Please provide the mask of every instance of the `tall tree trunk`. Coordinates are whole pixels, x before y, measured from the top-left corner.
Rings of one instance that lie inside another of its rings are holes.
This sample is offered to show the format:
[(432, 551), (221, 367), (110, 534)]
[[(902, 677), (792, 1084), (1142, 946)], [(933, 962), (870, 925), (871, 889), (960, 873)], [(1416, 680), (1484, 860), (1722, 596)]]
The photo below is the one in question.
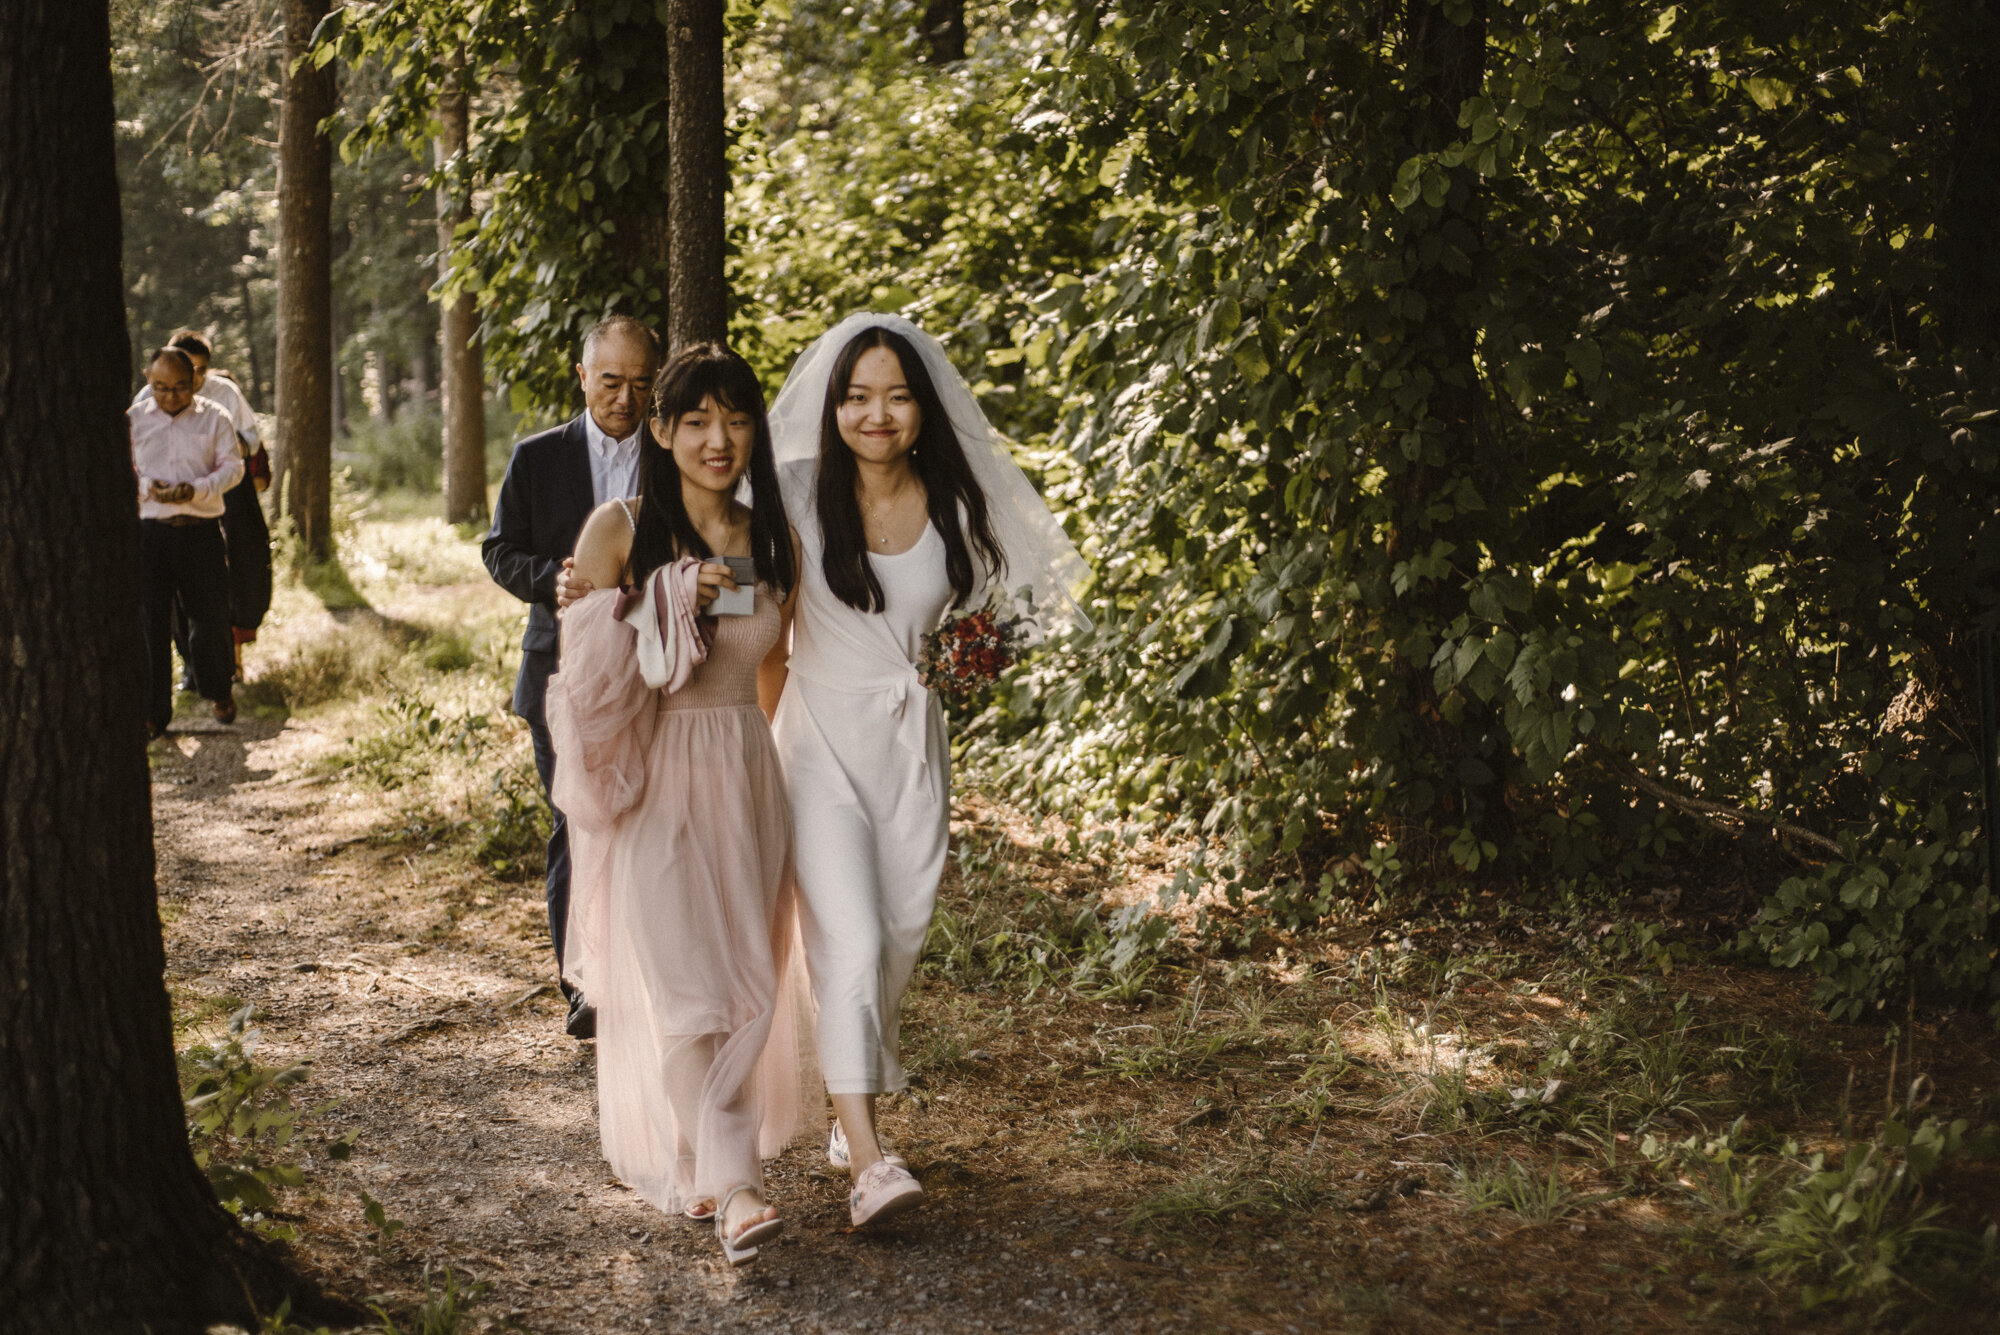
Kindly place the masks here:
[[(1440, 482), (1473, 472), (1493, 453), (1483, 445), (1486, 429), (1475, 361), (1477, 314), (1467, 307), (1475, 278), (1439, 260), (1428, 260), (1411, 275), (1410, 286), (1423, 297), (1423, 324), (1409, 332), (1417, 362), (1432, 379), (1424, 452), (1409, 462), (1391, 484), (1400, 514), (1387, 540), (1391, 557), (1405, 559), (1429, 549), (1438, 536), (1428, 512), (1439, 499)], [(1511, 831), (1494, 710), (1470, 702), (1455, 718), (1447, 718), (1428, 662), (1401, 655), (1394, 661), (1398, 710), (1406, 718), (1417, 747), (1426, 757), (1437, 804), (1420, 818), (1429, 825), (1471, 824), (1481, 836), (1504, 846)], [(1408, 123), (1409, 153), (1437, 152), (1458, 136), (1458, 110), (1483, 84), (1489, 0), (1471, 0), (1463, 22), (1454, 22), (1441, 0), (1405, 0), (1402, 50), (1408, 76), (1419, 94)], [(1428, 228), (1479, 260), (1485, 205), (1477, 177), (1467, 169)], [(1436, 631), (1464, 610), (1465, 594), (1455, 581), (1422, 582), (1399, 599), (1401, 617)], [(1412, 222), (1426, 217), (1421, 204), (1408, 215)]]
[(330, 223), (331, 211), (331, 143), (317, 126), (336, 109), (332, 69), (315, 69), (309, 60), (299, 67), (317, 23), (328, 13), (328, 0), (283, 0), (286, 70), (279, 136), (279, 210), (277, 428), (289, 475), (285, 503), (308, 559), (323, 560), (332, 556), (330, 491), (333, 420), (333, 363)]
[(257, 350), (257, 334), (250, 277), (247, 270), (238, 274), (243, 313), (243, 325), (249, 382), (248, 388), (253, 402), (272, 403), (266, 395), (262, 372), (262, 362)]
[(964, 0), (929, 0), (922, 21), (926, 64), (944, 65), (965, 59), (967, 36)]
[[(482, 520), (487, 514), (483, 365), (483, 352), (472, 294), (466, 292), (445, 302), (441, 317), (444, 485), (447, 522), (460, 523)], [(434, 146), (440, 166), (465, 148), (468, 136), (469, 100), (465, 59), (462, 51), (452, 60), (452, 85), (440, 104), (443, 133)], [(448, 273), (455, 226), (472, 218), (470, 193), (455, 204), (444, 186), (438, 188), (438, 263), (440, 280)]]
[(135, 489), (125, 419), (127, 349), (105, 0), (20, 0), (10, 10), (10, 40), (0, 46), (0, 281), (9, 317), (0, 324), (0, 494), (12, 501), (0, 534), (8, 613), (0, 670), (0, 1185), (0, 1325), (40, 1333), (198, 1332), (217, 1320), (256, 1325), (251, 1300), (273, 1308), (287, 1280), (219, 1206), (189, 1153), (177, 1082), (155, 886), (148, 769), (143, 744), (144, 653), (139, 634), (139, 552)]
[(727, 306), (724, 276), (726, 159), (723, 89), (725, 0), (669, 0), (670, 263), (667, 340), (670, 350), (695, 341), (726, 339)]

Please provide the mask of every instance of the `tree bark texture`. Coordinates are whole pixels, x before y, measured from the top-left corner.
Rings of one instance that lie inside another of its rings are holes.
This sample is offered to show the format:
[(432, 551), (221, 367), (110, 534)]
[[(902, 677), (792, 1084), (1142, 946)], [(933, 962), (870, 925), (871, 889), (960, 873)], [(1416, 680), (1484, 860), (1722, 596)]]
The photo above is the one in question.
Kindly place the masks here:
[(964, 0), (929, 0), (922, 21), (925, 61), (933, 65), (944, 65), (965, 59), (967, 38)]
[(273, 1296), (276, 1271), (219, 1206), (190, 1155), (177, 1080), (154, 877), (149, 774), (145, 753), (136, 492), (123, 407), (129, 392), (106, 0), (17, 0), (0, 54), (0, 290), (7, 294), (7, 319), (0, 323), (0, 493), (10, 504), (0, 531), (0, 586), (8, 611), (0, 639), (0, 1325), (11, 1332), (195, 1332), (220, 1319), (254, 1324), (249, 1296)]
[(726, 0), (670, 0), (669, 17), (670, 262), (667, 341), (670, 351), (695, 341), (723, 341), (727, 332), (724, 207), (727, 184), (723, 83)]
[[(1427, 311), (1422, 327), (1412, 331), (1418, 363), (1430, 374), (1434, 387), (1427, 408), (1438, 458), (1428, 448), (1391, 483), (1400, 514), (1388, 538), (1391, 554), (1400, 557), (1428, 549), (1436, 535), (1427, 516), (1442, 481), (1474, 472), (1495, 454), (1486, 447), (1487, 428), (1475, 365), (1477, 315), (1468, 305), (1475, 277), (1433, 261), (1410, 278)], [(1427, 757), (1438, 800), (1426, 823), (1465, 823), (1502, 845), (1512, 830), (1505, 802), (1504, 745), (1495, 711), (1470, 704), (1456, 721), (1445, 718), (1431, 667), (1421, 660), (1397, 658), (1398, 705), (1418, 750)], [(1437, 151), (1457, 137), (1459, 109), (1483, 86), (1488, 25), (1488, 0), (1472, 0), (1468, 22), (1453, 23), (1440, 0), (1405, 0), (1402, 48), (1406, 76), (1417, 96), (1409, 125), (1410, 153)], [(1431, 227), (1479, 265), (1484, 226), (1484, 199), (1477, 177), (1463, 171)], [(1446, 625), (1464, 609), (1464, 591), (1442, 580), (1413, 589), (1400, 600), (1409, 620), (1434, 627)]]
[(327, 0), (282, 0), (287, 71), (280, 117), (277, 417), (278, 440), (284, 450), (288, 486), (284, 500), (308, 560), (331, 558), (331, 449), (333, 425), (333, 365), (330, 221), (331, 209), (331, 142), (317, 127), (335, 108), (333, 71), (297, 65), (308, 49), (314, 28), (329, 10)]
[[(487, 516), (483, 363), (482, 349), (473, 298), (469, 291), (447, 301), (442, 308), (441, 328), (444, 499), (447, 522), (462, 523), (480, 520)], [(452, 83), (439, 105), (444, 132), (435, 145), (440, 166), (466, 146), (469, 121), (469, 92), (463, 53), (452, 62)], [(440, 279), (448, 275), (454, 228), (472, 217), (470, 195), (455, 203), (443, 185), (438, 192)]]

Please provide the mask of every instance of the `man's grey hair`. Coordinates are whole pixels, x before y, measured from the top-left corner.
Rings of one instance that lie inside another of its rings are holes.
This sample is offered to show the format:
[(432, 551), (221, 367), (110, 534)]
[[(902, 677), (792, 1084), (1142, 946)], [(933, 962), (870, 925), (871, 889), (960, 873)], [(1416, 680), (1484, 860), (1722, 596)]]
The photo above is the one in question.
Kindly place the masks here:
[(659, 339), (650, 326), (635, 317), (622, 314), (612, 314), (601, 319), (585, 334), (580, 360), (587, 361), (593, 347), (600, 341), (609, 337), (627, 337), (637, 340), (649, 348), (656, 363), (661, 351)]

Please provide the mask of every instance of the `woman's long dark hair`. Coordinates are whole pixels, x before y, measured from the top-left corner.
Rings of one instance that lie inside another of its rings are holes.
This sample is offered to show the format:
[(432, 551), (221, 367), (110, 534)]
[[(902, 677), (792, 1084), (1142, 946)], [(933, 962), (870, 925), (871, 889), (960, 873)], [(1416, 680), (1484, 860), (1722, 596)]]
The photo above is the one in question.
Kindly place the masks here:
[(633, 540), (629, 568), (635, 584), (662, 565), (685, 555), (706, 558), (715, 555), (690, 520), (683, 497), (683, 479), (670, 447), (671, 433), (682, 415), (696, 410), (710, 397), (727, 411), (747, 413), (753, 421), (753, 436), (748, 473), (752, 485), (751, 544), (757, 575), (783, 594), (795, 584), (796, 574), (790, 528), (779, 488), (771, 436), (760, 384), (750, 364), (717, 342), (689, 344), (671, 358), (655, 380), (651, 416), (669, 432), (669, 445), (663, 446), (649, 438), (642, 445), (638, 470), (642, 503)]
[[(926, 489), (929, 519), (946, 547), (946, 574), (955, 594), (953, 607), (964, 606), (975, 592), (972, 553), (965, 530), (990, 570), (1004, 567), (1004, 554), (991, 529), (988, 506), (921, 355), (904, 336), (880, 325), (861, 331), (840, 352), (829, 380), (820, 436), (816, 508), (823, 539), (822, 568), (830, 590), (846, 604), (864, 612), (884, 611), (887, 601), (868, 559), (865, 532), (855, 485), (858, 472), (855, 458), (839, 432), (838, 413), (861, 355), (876, 348), (889, 350), (897, 359), (921, 414), (921, 426), (909, 462)], [(960, 506), (965, 514), (965, 528), (960, 524)]]

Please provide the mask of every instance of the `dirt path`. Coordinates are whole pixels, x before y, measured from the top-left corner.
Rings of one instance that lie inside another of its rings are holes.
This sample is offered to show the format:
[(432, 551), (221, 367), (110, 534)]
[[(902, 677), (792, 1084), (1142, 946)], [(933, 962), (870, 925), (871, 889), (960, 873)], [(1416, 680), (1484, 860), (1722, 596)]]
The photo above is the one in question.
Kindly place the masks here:
[[(1171, 1315), (1137, 1312), (1129, 1286), (1111, 1274), (1130, 1239), (1116, 1238), (1090, 1202), (1040, 1190), (1027, 1162), (1010, 1162), (1006, 1148), (929, 1167), (931, 1206), (891, 1232), (862, 1236), (845, 1231), (844, 1185), (801, 1145), (772, 1165), (770, 1191), (792, 1222), (788, 1235), (753, 1266), (730, 1272), (706, 1229), (665, 1217), (611, 1178), (598, 1150), (593, 1101), (593, 1051), (561, 1033), (559, 996), (532, 990), (550, 980), (538, 885), (428, 876), (415, 860), (359, 841), (380, 811), (323, 783), (283, 778), (321, 739), (309, 724), (248, 721), (230, 730), (176, 732), (156, 760), (154, 796), (170, 977), (181, 1011), (203, 1015), (212, 1034), (235, 1004), (256, 1004), (264, 1059), (312, 1060), (301, 1102), (342, 1101), (318, 1125), (361, 1135), (347, 1164), (308, 1156), (299, 1252), (339, 1292), (399, 1302), (419, 1293), (426, 1259), (492, 1286), (472, 1310), (541, 1334), (735, 1329), (828, 1332), (1173, 1330)], [(362, 1190), (407, 1227), (382, 1247), (363, 1220)]]

